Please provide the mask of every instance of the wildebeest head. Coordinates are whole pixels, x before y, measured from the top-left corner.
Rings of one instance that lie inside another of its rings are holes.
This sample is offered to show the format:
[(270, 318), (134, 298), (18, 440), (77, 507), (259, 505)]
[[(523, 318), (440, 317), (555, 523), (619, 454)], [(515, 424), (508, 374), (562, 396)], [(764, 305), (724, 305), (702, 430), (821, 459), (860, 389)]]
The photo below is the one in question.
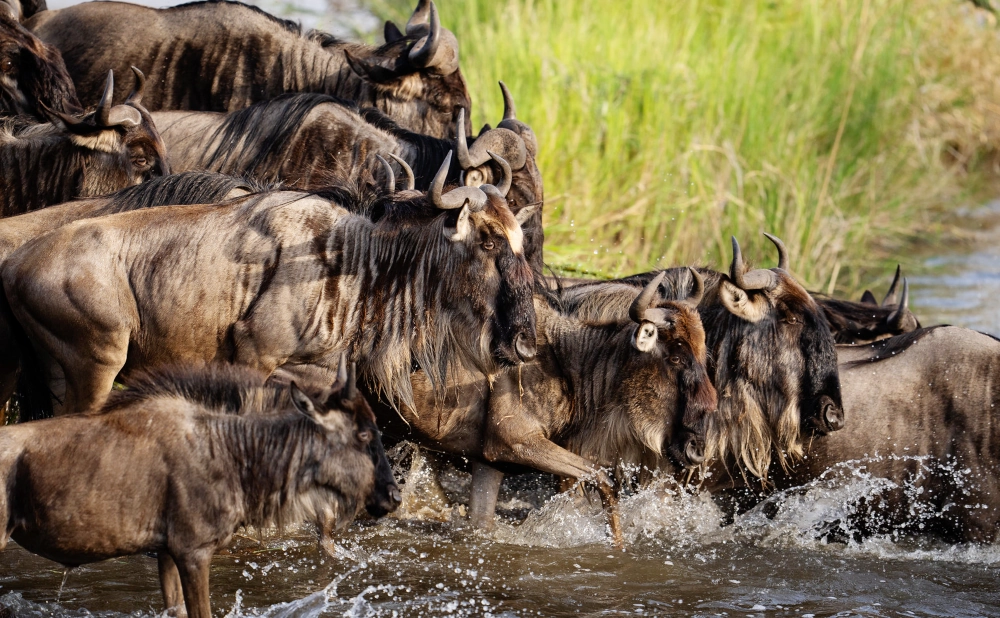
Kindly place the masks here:
[(363, 57), (358, 54), (364, 51), (360, 48), (343, 51), (351, 70), (366, 81), (375, 91), (373, 105), (411, 130), (428, 135), (453, 137), (452, 124), (455, 113), (460, 109), (472, 107), (467, 86), (459, 67), (458, 41), (452, 33), (441, 26), (437, 10), (432, 0), (420, 0), (402, 33), (392, 22), (387, 22), (385, 30), (386, 44)]
[(526, 124), (516, 118), (516, 110), (513, 98), (504, 83), (500, 82), (504, 103), (503, 119), (495, 129), (486, 124), (472, 143), (468, 145), (465, 135), (465, 109), (459, 111), (457, 126), (456, 150), (458, 161), (463, 171), (461, 182), (467, 186), (495, 183), (503, 174), (503, 169), (490, 157), (489, 152), (498, 154), (509, 163), (513, 173), (510, 191), (507, 195), (508, 206), (522, 222), (525, 234), (526, 257), (537, 273), (541, 275), (543, 238), (542, 217), (544, 194), (541, 174), (537, 166), (538, 144), (533, 130)]
[[(442, 221), (442, 233), (453, 245), (458, 258), (455, 262), (458, 269), (445, 283), (446, 297), (454, 299), (453, 306), (468, 332), (483, 329), (478, 343), (469, 342), (473, 349), (469, 350), (473, 358), (484, 358), (483, 347), (488, 344), (492, 358), (501, 365), (516, 365), (534, 358), (536, 336), (533, 300), (533, 276), (524, 255), (524, 239), (519, 219), (507, 207), (506, 196), (511, 187), (511, 170), (506, 161), (494, 152), (490, 155), (505, 172), (497, 184), (484, 184), (478, 187), (462, 186), (443, 193), (444, 182), (451, 162), (450, 152), (432, 183), (428, 196), (435, 208), (449, 211)], [(488, 374), (493, 368), (481, 367)]]
[[(366, 449), (374, 467), (375, 483), (365, 502), (366, 511), (374, 517), (381, 517), (395, 510), (401, 502), (401, 492), (395, 480), (381, 440), (381, 435), (376, 425), (374, 413), (365, 398), (356, 387), (356, 366), (352, 363), (348, 372), (342, 357), (336, 381), (333, 385), (311, 396), (303, 392), (293, 380), (289, 386), (293, 404), (303, 413), (314, 416), (322, 426), (342, 424), (349, 419), (354, 425), (347, 434)], [(320, 464), (319, 478), (326, 475), (335, 480), (338, 471), (327, 462)], [(316, 414), (320, 410), (330, 411), (339, 410), (345, 413), (347, 417)]]
[(772, 443), (783, 463), (787, 454), (794, 457), (802, 455), (801, 435), (803, 431), (824, 433), (842, 428), (844, 420), (834, 340), (822, 311), (805, 289), (790, 276), (785, 246), (777, 238), (767, 235), (779, 250), (778, 268), (748, 270), (736, 239), (732, 238), (734, 255), (728, 277), (723, 277), (717, 289), (719, 300), (711, 309), (713, 325), (709, 345), (715, 355), (717, 388), (724, 398), (733, 396), (747, 409), (733, 410), (741, 420), (730, 419), (740, 431), (753, 435), (731, 436), (730, 443), (745, 451), (734, 453), (757, 476), (765, 478)]
[[(74, 84), (68, 73), (59, 51), (54, 47), (48, 45), (18, 23), (17, 18), (11, 15), (11, 11), (0, 10), (0, 115), (26, 114), (41, 120), (47, 120), (44, 114), (45, 108), (65, 113), (75, 113), (81, 110)], [(4, 3), (0, 2), (0, 7), (9, 7)]]
[(661, 273), (643, 289), (629, 308), (629, 316), (637, 325), (632, 336), (632, 345), (639, 353), (626, 361), (623, 367), (622, 391), (627, 395), (625, 405), (633, 425), (647, 448), (659, 454), (666, 454), (677, 464), (683, 467), (698, 465), (705, 460), (706, 416), (717, 409), (717, 394), (708, 376), (705, 333), (697, 308), (704, 292), (704, 284), (696, 270), (690, 269), (696, 285), (686, 300), (667, 301), (659, 297), (658, 289), (666, 274)]
[(132, 184), (139, 184), (154, 177), (164, 176), (170, 173), (166, 147), (155, 126), (149, 113), (141, 104), (145, 78), (139, 69), (132, 67), (135, 77), (135, 87), (123, 104), (113, 106), (112, 95), (114, 87), (113, 72), (109, 70), (103, 96), (95, 110), (81, 119), (58, 112), (53, 112), (71, 135), (74, 143), (94, 150), (115, 153), (126, 150), (131, 166)]
[(847, 301), (826, 297), (818, 297), (817, 301), (825, 314), (838, 344), (862, 344), (913, 331), (921, 327), (919, 320), (908, 308), (908, 282), (902, 277), (902, 294), (898, 290), (901, 277), (901, 268), (897, 266), (895, 277), (886, 296), (880, 305), (870, 291), (866, 290), (860, 302)]

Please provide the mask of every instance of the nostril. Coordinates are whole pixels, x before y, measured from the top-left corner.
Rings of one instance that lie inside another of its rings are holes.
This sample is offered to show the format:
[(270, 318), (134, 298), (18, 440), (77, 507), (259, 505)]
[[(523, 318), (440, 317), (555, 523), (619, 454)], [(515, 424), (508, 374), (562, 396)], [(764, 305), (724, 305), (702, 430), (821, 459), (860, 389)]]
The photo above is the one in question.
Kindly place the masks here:
[(704, 451), (704, 446), (697, 438), (691, 437), (688, 440), (685, 446), (685, 456), (691, 464), (699, 464), (703, 462), (705, 458)]
[(390, 499), (394, 506), (398, 505), (402, 502), (402, 498), (401, 493), (398, 487), (393, 487), (390, 491)]
[(843, 428), (844, 424), (844, 415), (843, 410), (832, 404), (828, 404), (824, 410), (824, 419), (831, 430), (838, 430)]

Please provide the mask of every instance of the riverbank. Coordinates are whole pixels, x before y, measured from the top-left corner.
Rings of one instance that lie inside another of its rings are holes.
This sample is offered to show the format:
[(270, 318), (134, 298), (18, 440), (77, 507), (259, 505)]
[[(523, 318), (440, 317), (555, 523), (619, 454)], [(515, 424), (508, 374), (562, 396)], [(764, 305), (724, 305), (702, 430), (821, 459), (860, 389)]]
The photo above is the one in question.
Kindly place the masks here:
[[(852, 292), (889, 273), (887, 261), (905, 261), (914, 244), (943, 234), (942, 215), (958, 204), (981, 203), (995, 192), (1000, 171), (1000, 38), (994, 16), (966, 2), (940, 0), (782, 3), (735, 0), (648, 3), (638, 0), (456, 0), (440, 4), (442, 20), (461, 40), (462, 66), (475, 102), (474, 125), (497, 121), (502, 107), (495, 80), (504, 79), (517, 98), (519, 115), (536, 129), (541, 148), (539, 163), (546, 184), (546, 259), (555, 266), (611, 276), (661, 265), (696, 263), (720, 267), (730, 260), (729, 234), (737, 234), (748, 255), (767, 265), (775, 256), (759, 232), (775, 232), (791, 248), (796, 274), (814, 290)], [(412, 1), (374, 0), (374, 12), (405, 22)]]

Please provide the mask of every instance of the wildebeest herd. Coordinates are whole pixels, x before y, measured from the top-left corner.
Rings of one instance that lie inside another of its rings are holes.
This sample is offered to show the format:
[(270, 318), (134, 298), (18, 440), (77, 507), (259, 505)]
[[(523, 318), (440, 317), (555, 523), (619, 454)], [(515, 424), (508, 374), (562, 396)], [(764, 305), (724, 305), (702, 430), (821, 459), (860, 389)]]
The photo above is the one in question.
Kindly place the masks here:
[(0, 398), (13, 425), (0, 429), (0, 548), (12, 538), (27, 549), (70, 566), (143, 551), (158, 555), (165, 604), (179, 614), (209, 616), (208, 563), (239, 527), (314, 521), (324, 542), (364, 508), (375, 518), (394, 510), (401, 500), (381, 439), (407, 439), (468, 461), (472, 474), (469, 513), (474, 526), (491, 526), (503, 474), (529, 469), (595, 485), (607, 512), (612, 543), (624, 544), (616, 507), (620, 492), (657, 474), (697, 483), (736, 509), (747, 509), (770, 492), (804, 483), (838, 462), (868, 459), (873, 472), (921, 491), (887, 493), (865, 508), (866, 521), (904, 530), (919, 505), (921, 530), (952, 541), (991, 542), (1000, 525), (1000, 422), (995, 411), (1000, 380), (1000, 341), (956, 327), (923, 328), (908, 308), (908, 286), (898, 273), (882, 304), (868, 291), (858, 303), (810, 293), (794, 279), (787, 248), (773, 235), (777, 267), (751, 269), (734, 237), (729, 272), (682, 266), (609, 281), (561, 279), (543, 272), (543, 192), (536, 136), (517, 115), (512, 94), (502, 82), (503, 119), (470, 138), (471, 101), (460, 69), (458, 40), (442, 25), (434, 2), (421, 0), (404, 29), (387, 22), (384, 46), (367, 46), (309, 30), (238, 2), (197, 2), (160, 10), (116, 2), (90, 2), (51, 12), (34, 2), (0, 1)]

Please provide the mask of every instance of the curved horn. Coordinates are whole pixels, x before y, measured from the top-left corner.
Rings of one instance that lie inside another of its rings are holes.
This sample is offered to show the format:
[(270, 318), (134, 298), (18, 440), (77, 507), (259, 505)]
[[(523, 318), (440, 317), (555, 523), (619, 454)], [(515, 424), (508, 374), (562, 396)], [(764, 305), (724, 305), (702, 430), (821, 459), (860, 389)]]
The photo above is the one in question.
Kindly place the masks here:
[(789, 268), (787, 253), (786, 247), (782, 241), (775, 236), (767, 233), (763, 233), (777, 248), (779, 256), (778, 268), (788, 272)]
[(356, 362), (351, 362), (348, 368), (346, 388), (346, 398), (352, 400), (356, 397), (358, 392), (357, 387), (357, 366)]
[(903, 282), (902, 295), (899, 303), (897, 307), (886, 319), (887, 324), (894, 328), (898, 328), (908, 309), (908, 283), (906, 278), (903, 278)]
[(438, 171), (433, 178), (429, 191), (432, 203), (439, 208), (447, 209), (449, 208), (442, 203), (444, 183), (450, 167), (453, 152), (449, 151)]
[(655, 298), (659, 296), (658, 289), (665, 277), (665, 271), (661, 271), (640, 293), (629, 308), (629, 315), (632, 320), (637, 323), (641, 323), (644, 318), (644, 314), (650, 306)]
[(466, 170), (481, 164), (474, 163), (471, 158), (469, 153), (465, 129), (465, 112), (464, 108), (460, 108), (457, 116), (456, 139), (456, 152), (459, 164), (462, 169)]
[(504, 105), (503, 120), (507, 120), (516, 119), (516, 109), (512, 95), (502, 80), (498, 82), (501, 89), (503, 97)]
[(898, 264), (893, 281), (888, 291), (881, 304), (882, 307), (885, 307), (897, 304), (897, 293), (901, 275), (901, 266)]
[(694, 268), (689, 266), (688, 269), (692, 278), (692, 288), (688, 296), (684, 301), (687, 304), (693, 308), (697, 308), (701, 301), (704, 295), (705, 287), (704, 280), (700, 273)]
[(414, 34), (414, 29), (418, 29), (422, 25), (427, 24), (429, 16), (430, 8), (433, 3), (429, 0), (418, 0), (417, 6), (405, 26), (405, 30), (408, 35)]
[(386, 174), (388, 187), (390, 194), (394, 193), (396, 184), (395, 181), (395, 176), (391, 166), (388, 161), (378, 154), (375, 154), (376, 157), (382, 165)]
[(133, 89), (125, 101), (126, 104), (140, 105), (142, 100), (146, 78), (141, 70), (134, 66), (130, 66), (131, 69), (135, 77), (135, 83)]
[(743, 259), (740, 248), (735, 236), (732, 237), (733, 253), (733, 260), (730, 270), (730, 275), (733, 282), (739, 287), (745, 291), (760, 290), (769, 290), (774, 288), (778, 283), (778, 279), (776, 274), (769, 270), (757, 269), (750, 272), (746, 272), (746, 265)]
[(112, 103), (114, 83), (113, 74), (113, 70), (109, 70), (107, 75), (105, 88), (100, 101), (95, 111), (95, 122), (97, 126), (104, 127), (110, 126), (110, 115)]
[(406, 176), (407, 180), (405, 190), (410, 191), (415, 189), (415, 176), (412, 169), (403, 158), (388, 152), (388, 156), (397, 162)]
[(426, 68), (430, 66), (438, 49), (441, 37), (441, 29), (440, 20), (434, 3), (430, 0), (430, 30), (428, 34), (417, 42), (410, 50), (408, 56), (410, 61), (415, 67), (422, 68)]
[(504, 158), (490, 151), (488, 153), (492, 159), (500, 165), (503, 171), (501, 182), (500, 184), (493, 183), (505, 199), (512, 185), (512, 174), (510, 166)]

